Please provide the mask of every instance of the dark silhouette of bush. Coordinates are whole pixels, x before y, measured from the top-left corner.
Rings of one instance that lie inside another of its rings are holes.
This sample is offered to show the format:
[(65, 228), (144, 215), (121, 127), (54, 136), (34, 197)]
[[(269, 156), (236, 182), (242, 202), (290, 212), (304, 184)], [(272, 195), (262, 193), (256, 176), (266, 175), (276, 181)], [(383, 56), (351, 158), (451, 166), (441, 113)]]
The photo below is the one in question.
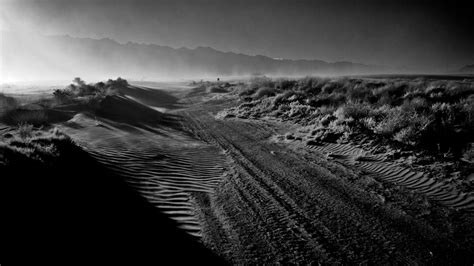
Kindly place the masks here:
[(70, 103), (73, 99), (73, 95), (70, 91), (66, 90), (56, 89), (53, 93), (54, 99), (60, 104)]
[(219, 86), (212, 86), (209, 88), (209, 92), (212, 93), (226, 93), (229, 91), (227, 90), (226, 89)]
[(7, 111), (18, 107), (18, 103), (15, 98), (8, 96), (7, 96), (2, 93), (0, 93), (0, 114), (5, 111)]
[(58, 104), (79, 103), (90, 103), (92, 104), (104, 98), (105, 96), (119, 94), (121, 89), (129, 86), (128, 82), (120, 77), (115, 80), (109, 79), (106, 83), (102, 82), (99, 82), (95, 84), (87, 84), (80, 78), (76, 77), (71, 84), (64, 89), (59, 89), (54, 91), (53, 94), (54, 98)]

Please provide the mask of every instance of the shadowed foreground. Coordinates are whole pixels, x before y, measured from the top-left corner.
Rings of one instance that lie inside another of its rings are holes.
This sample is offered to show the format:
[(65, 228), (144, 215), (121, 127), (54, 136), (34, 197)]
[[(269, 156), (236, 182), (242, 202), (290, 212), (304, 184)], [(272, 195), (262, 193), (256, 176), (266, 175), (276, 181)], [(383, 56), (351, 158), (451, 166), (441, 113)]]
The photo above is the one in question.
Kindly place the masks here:
[(165, 216), (139, 196), (118, 177), (106, 169), (68, 139), (52, 140), (60, 155), (54, 161), (43, 163), (7, 150), (0, 151), (10, 162), (6, 165), (0, 164), (0, 171), (2, 175), (2, 188), (9, 188), (4, 200), (11, 208), (5, 217), (8, 221), (5, 228), (8, 235), (8, 254), (17, 259), (30, 259), (34, 257), (36, 261), (49, 260), (64, 257), (83, 259), (88, 258), (133, 258), (155, 262), (168, 261), (174, 263), (186, 262), (191, 258), (195, 262), (221, 262), (218, 258), (187, 234), (177, 228), (175, 223)]

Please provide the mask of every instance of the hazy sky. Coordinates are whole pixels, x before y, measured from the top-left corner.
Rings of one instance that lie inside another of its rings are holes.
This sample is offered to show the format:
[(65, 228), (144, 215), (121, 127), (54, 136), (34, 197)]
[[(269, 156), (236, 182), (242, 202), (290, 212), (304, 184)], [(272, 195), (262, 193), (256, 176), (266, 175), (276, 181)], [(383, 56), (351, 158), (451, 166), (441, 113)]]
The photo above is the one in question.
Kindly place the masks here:
[(0, 26), (2, 30), (27, 31), (43, 34), (68, 34), (72, 36), (99, 38), (108, 37), (121, 42), (129, 41), (151, 43), (179, 48), (183, 46), (191, 48), (199, 46), (209, 46), (219, 50), (250, 54), (260, 54), (277, 58), (304, 59), (319, 59), (329, 61), (349, 61), (392, 66), (418, 67), (429, 70), (444, 70), (474, 63), (474, 31), (470, 24), (474, 24), (474, 7), (467, 1), (391, 1), (387, 0), (369, 1), (281, 1), (277, 0), (229, 1), (222, 0), (166, 1), (109, 0), (105, 1), (79, 0), (74, 1), (58, 0), (0, 0), (1, 6)]

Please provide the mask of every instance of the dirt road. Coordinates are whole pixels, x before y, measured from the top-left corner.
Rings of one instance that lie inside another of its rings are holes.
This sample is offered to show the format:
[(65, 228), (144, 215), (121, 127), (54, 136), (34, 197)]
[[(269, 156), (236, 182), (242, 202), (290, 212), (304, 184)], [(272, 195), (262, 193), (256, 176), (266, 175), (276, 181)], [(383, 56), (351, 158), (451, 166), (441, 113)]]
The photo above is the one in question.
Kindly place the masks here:
[[(130, 86), (124, 97), (109, 99), (95, 117), (85, 114), (79, 114), (59, 127), (70, 136), (96, 159), (122, 177), (151, 204), (176, 221), (177, 225), (232, 264), (260, 264), (289, 263), (295, 264), (328, 263), (355, 264), (363, 263), (378, 264), (396, 263), (407, 264), (473, 264), (473, 214), (448, 215), (444, 208), (433, 205), (425, 198), (411, 191), (375, 180), (340, 162), (328, 159), (317, 152), (300, 146), (274, 141), (274, 136), (288, 131), (291, 125), (278, 122), (215, 118), (217, 112), (236, 103), (231, 99), (210, 100), (204, 90), (176, 90), (173, 97), (157, 90)], [(417, 174), (411, 174), (403, 179), (415, 184), (407, 178), (416, 178)], [(461, 198), (455, 203), (465, 205), (465, 199)], [(406, 172), (396, 169), (396, 175)]]
[(219, 254), (234, 263), (342, 263), (346, 264), (359, 263), (471, 263), (473, 258), (471, 251), (454, 240), (451, 232), (427, 219), (417, 217), (393, 206), (385, 204), (377, 195), (371, 194), (350, 180), (358, 175), (338, 164), (328, 161), (313, 153), (295, 150), (269, 140), (281, 129), (272, 123), (238, 120), (221, 120), (214, 117), (215, 113), (223, 107), (220, 101), (195, 104), (178, 113), (183, 116), (190, 131), (204, 141), (219, 146), (232, 161), (231, 173), (217, 186), (215, 193), (200, 199), (200, 218), (203, 228), (203, 242)]

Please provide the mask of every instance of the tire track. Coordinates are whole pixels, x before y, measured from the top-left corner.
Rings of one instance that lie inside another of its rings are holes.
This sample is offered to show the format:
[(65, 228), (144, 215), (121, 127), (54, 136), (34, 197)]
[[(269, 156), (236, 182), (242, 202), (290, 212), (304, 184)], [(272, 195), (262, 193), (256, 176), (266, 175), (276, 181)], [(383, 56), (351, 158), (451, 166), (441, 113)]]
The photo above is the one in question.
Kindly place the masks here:
[[(369, 261), (380, 262), (391, 260), (403, 263), (414, 263), (421, 258), (428, 259), (430, 250), (417, 246), (421, 242), (413, 243), (413, 239), (426, 236), (426, 234), (410, 236), (414, 232), (407, 229), (414, 225), (381, 208), (374, 217), (373, 203), (360, 198), (366, 197), (362, 192), (355, 196), (348, 196), (348, 190), (354, 193), (353, 189), (339, 182), (334, 183), (338, 178), (333, 176), (326, 180), (326, 176), (332, 176), (330, 172), (315, 172), (318, 179), (312, 178), (307, 171), (313, 171), (307, 164), (302, 165), (296, 157), (288, 165), (282, 164), (281, 157), (275, 158), (265, 146), (260, 144), (255, 136), (265, 138), (267, 129), (246, 123), (216, 122), (206, 114), (198, 114), (194, 111), (183, 113), (189, 120), (188, 125), (193, 128), (194, 133), (208, 142), (213, 142), (222, 147), (234, 161), (233, 166), (235, 173), (227, 182), (240, 200), (241, 209), (250, 209), (249, 214), (256, 220), (251, 223), (265, 230), (259, 239), (264, 239), (274, 254), (260, 254), (256, 256), (274, 256), (272, 263), (307, 263), (317, 261), (321, 263), (349, 263)], [(436, 239), (429, 239), (426, 245), (435, 245)], [(418, 253), (417, 258), (410, 258), (410, 252)], [(300, 166), (305, 173), (296, 171)], [(398, 243), (408, 243), (402, 248)], [(226, 221), (233, 218), (220, 217)], [(237, 127), (243, 131), (236, 131)], [(427, 231), (433, 230), (426, 227)]]

